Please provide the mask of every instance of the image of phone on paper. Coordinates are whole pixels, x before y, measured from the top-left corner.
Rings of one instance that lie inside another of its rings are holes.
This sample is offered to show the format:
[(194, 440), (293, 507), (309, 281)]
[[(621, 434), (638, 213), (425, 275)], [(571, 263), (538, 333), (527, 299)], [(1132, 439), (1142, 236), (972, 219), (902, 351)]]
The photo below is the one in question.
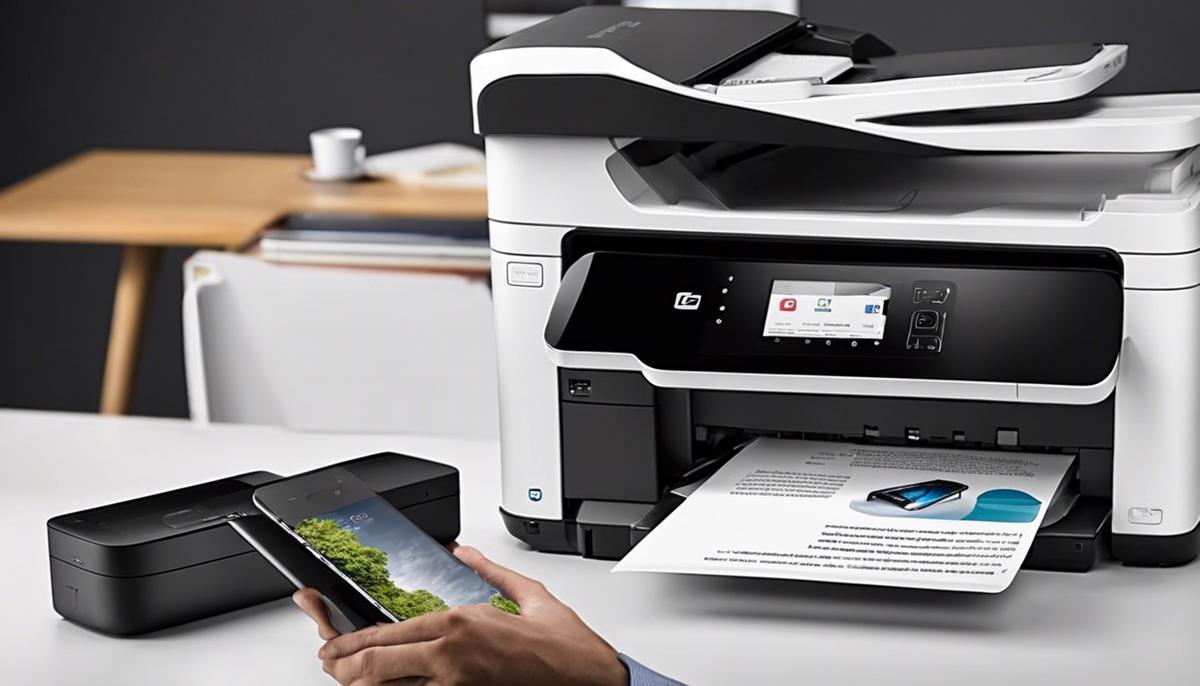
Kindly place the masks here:
[(519, 608), (372, 490), (343, 469), (330, 468), (265, 486), (254, 492), (254, 503), (258, 508), (306, 544), (311, 553), (318, 556), (392, 620), (399, 621), (463, 605), (489, 603), (506, 612), (519, 613)]
[(867, 500), (878, 500), (891, 503), (905, 510), (912, 511), (920, 510), (939, 503), (960, 498), (962, 493), (968, 489), (968, 485), (948, 480), (935, 479), (926, 481), (876, 490), (868, 493)]

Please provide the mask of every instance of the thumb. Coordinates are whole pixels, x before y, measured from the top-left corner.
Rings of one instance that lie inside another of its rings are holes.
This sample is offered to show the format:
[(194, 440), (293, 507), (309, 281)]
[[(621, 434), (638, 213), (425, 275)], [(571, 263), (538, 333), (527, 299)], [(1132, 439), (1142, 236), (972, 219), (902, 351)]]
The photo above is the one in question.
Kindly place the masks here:
[(491, 561), (475, 548), (460, 545), (453, 551), (454, 555), (477, 573), (486, 581), (520, 606), (553, 597), (541, 583)]
[(319, 637), (327, 641), (337, 637), (341, 634), (333, 625), (330, 619), (328, 611), (325, 605), (323, 596), (313, 588), (304, 588), (295, 592), (292, 597), (294, 602), (317, 623)]

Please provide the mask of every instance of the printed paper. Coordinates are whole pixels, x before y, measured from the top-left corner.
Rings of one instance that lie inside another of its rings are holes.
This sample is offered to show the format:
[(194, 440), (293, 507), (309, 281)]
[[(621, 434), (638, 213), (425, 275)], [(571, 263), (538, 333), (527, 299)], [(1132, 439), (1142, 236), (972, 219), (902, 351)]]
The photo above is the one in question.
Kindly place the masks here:
[(1010, 586), (1048, 509), (1074, 463), (1074, 456), (864, 445), (761, 438), (737, 454), (648, 535), (613, 570), (646, 571), (777, 578), (995, 593)]

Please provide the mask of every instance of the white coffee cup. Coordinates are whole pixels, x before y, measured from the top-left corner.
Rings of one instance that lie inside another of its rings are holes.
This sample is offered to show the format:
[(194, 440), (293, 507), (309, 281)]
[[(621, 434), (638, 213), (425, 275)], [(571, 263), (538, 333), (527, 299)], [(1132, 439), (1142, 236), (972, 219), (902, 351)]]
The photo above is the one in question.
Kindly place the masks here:
[(309, 177), (319, 180), (340, 180), (356, 178), (362, 174), (365, 157), (365, 148), (362, 144), (363, 135), (361, 130), (348, 127), (337, 127), (313, 131), (310, 135), (310, 142), (312, 153), (313, 167)]

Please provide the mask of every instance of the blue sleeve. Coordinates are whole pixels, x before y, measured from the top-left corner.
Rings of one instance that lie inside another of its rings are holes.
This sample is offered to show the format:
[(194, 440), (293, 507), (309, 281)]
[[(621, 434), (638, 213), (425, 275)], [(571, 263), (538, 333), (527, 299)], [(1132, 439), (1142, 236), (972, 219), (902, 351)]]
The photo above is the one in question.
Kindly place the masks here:
[(626, 655), (619, 653), (619, 658), (628, 669), (630, 676), (629, 686), (687, 686), (682, 683), (653, 671)]

